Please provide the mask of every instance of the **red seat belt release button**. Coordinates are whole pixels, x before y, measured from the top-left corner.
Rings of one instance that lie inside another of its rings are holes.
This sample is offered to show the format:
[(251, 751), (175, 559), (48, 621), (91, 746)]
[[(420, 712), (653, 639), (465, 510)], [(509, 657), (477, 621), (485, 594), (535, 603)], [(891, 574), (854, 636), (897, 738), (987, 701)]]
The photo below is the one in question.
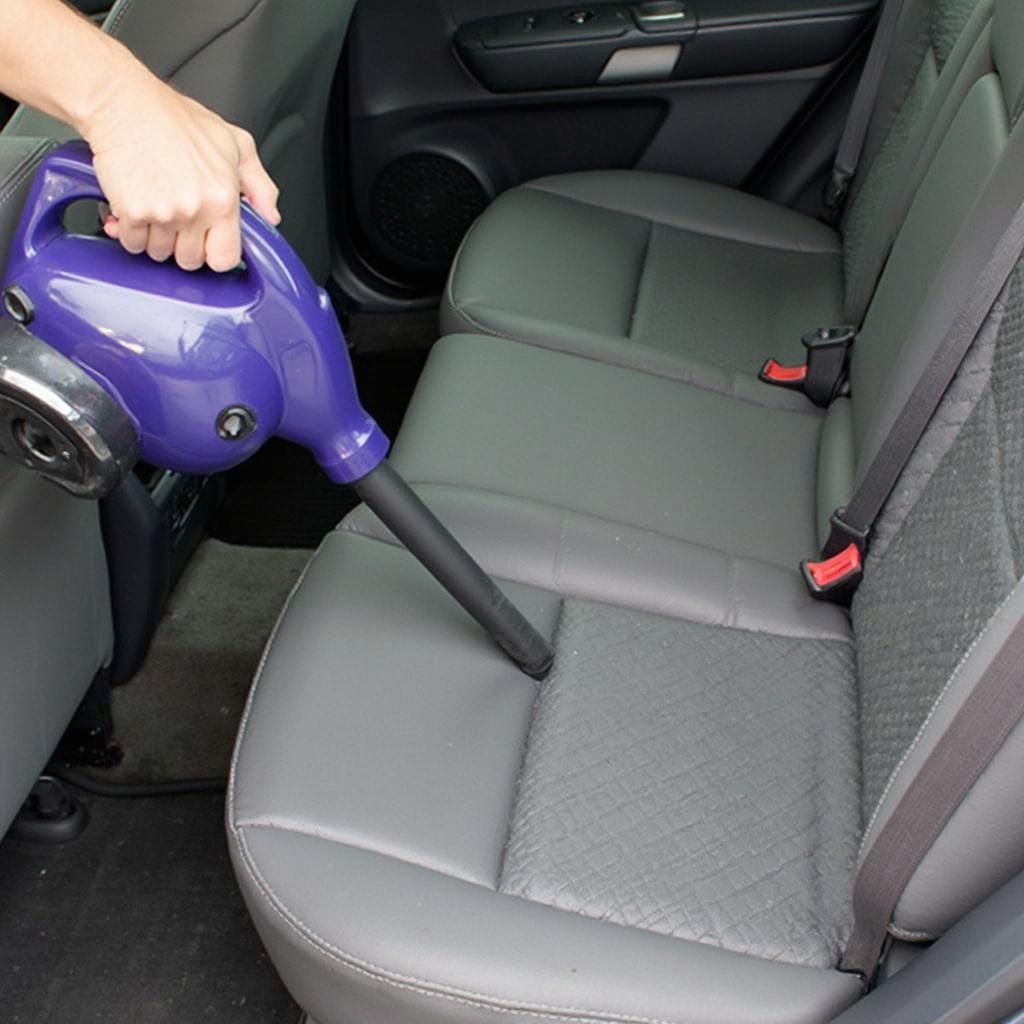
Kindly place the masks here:
[(832, 557), (819, 561), (805, 561), (801, 564), (802, 574), (813, 597), (840, 602), (844, 596), (851, 596), (862, 576), (863, 566), (861, 551), (856, 543), (851, 542), (847, 547)]
[(808, 369), (807, 364), (792, 366), (783, 365), (773, 358), (767, 360), (762, 367), (758, 376), (761, 381), (779, 386), (801, 389), (807, 377)]

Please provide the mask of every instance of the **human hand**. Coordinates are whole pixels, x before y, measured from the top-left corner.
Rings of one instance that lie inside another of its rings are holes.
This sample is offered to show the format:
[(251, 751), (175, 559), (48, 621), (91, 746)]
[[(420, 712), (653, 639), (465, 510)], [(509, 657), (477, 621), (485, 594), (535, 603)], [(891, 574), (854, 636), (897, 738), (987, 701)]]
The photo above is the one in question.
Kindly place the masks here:
[(274, 225), (281, 221), (277, 206), (278, 189), (260, 162), (252, 136), (191, 99), (177, 92), (141, 68), (132, 87), (100, 104), (80, 130), (93, 152), (96, 173), (110, 208), (103, 230), (131, 253), (145, 253), (162, 262), (173, 256), (182, 269), (194, 270), (206, 264), (216, 271), (230, 270), (241, 261), (239, 198), (243, 194), (259, 214)]

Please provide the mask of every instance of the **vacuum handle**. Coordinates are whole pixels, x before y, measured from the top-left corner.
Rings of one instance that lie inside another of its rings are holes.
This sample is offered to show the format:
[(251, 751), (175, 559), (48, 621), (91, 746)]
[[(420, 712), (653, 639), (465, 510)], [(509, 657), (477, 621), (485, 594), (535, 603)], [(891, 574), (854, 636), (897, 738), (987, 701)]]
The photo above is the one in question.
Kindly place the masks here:
[[(54, 149), (42, 161), (26, 206), (27, 215), (23, 218), (15, 244), (15, 251), (20, 251), (25, 258), (31, 259), (52, 242), (67, 235), (63, 225), (63, 214), (69, 205), (80, 200), (105, 201), (105, 196), (96, 175), (90, 150), (84, 142), (71, 142)], [(257, 287), (267, 283), (268, 276), (278, 288), (283, 278), (294, 277), (294, 267), (285, 276), (280, 273), (281, 258), (274, 240), (278, 232), (255, 212), (247, 202), (242, 201), (240, 215), (242, 250), (248, 272)]]

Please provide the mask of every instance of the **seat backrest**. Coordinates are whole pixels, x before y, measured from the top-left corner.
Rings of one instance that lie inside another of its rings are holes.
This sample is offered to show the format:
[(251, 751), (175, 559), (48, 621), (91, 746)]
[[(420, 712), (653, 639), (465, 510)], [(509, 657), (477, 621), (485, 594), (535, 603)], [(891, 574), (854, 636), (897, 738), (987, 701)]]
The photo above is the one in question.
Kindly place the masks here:
[[(74, 498), (0, 455), (0, 733), (0, 834), (5, 831), (50, 755), (93, 679), (110, 660), (113, 645), (108, 576), (97, 503)], [(35, 167), (51, 143), (46, 140), (0, 137), (0, 266), (6, 265), (8, 245), (16, 227)]]
[[(330, 230), (325, 173), (325, 127), (331, 85), (355, 0), (318, 0), (312, 3), (283, 0), (189, 0), (118, 0), (104, 23), (104, 29), (124, 42), (155, 74), (254, 134), (264, 163), (281, 188), (282, 231), (303, 258), (316, 280), (325, 281), (330, 269)], [(69, 137), (70, 130), (34, 111), (21, 107), (4, 132), (61, 139)]]
[[(986, 659), (1024, 611), (1024, 348), (1024, 260), (993, 309), (878, 523), (852, 613), (858, 653), (866, 853), (915, 773), (983, 671)], [(898, 391), (935, 338), (937, 320), (914, 314), (920, 296), (928, 311), (963, 301), (1007, 221), (1006, 209), (1024, 202), (1024, 118), (1024, 7), (1016, 0), (998, 0), (990, 32), (978, 41), (976, 76), (907, 222), (911, 237), (898, 239), (881, 286), (883, 306), (868, 313), (872, 332), (861, 358), (869, 361), (854, 381), (854, 412), (862, 390), (867, 419), (887, 408), (886, 391)], [(1018, 726), (940, 835), (904, 893), (893, 922), (896, 935), (910, 940), (934, 938), (1024, 866), (1024, 727)], [(884, 293), (889, 275), (909, 298), (910, 313), (899, 310), (898, 292)], [(912, 278), (917, 270), (932, 277), (931, 287)], [(869, 451), (873, 434), (869, 423), (863, 435)]]
[(959, 72), (991, 15), (992, 0), (904, 0), (893, 48), (883, 75), (860, 162), (841, 220), (846, 288), (845, 315), (848, 322), (860, 324), (893, 241), (913, 197), (963, 97), (964, 79)]

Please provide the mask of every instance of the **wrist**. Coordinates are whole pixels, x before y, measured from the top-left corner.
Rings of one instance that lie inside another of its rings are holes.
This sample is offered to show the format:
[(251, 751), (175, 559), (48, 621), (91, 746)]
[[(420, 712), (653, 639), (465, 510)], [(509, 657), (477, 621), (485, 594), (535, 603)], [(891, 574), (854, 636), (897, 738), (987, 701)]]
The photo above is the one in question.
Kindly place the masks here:
[(105, 34), (102, 38), (102, 52), (95, 64), (96, 71), (88, 87), (79, 90), (73, 109), (68, 110), (65, 118), (82, 138), (92, 144), (101, 138), (119, 118), (119, 112), (125, 102), (139, 103), (140, 93), (149, 89), (157, 80), (125, 46)]

